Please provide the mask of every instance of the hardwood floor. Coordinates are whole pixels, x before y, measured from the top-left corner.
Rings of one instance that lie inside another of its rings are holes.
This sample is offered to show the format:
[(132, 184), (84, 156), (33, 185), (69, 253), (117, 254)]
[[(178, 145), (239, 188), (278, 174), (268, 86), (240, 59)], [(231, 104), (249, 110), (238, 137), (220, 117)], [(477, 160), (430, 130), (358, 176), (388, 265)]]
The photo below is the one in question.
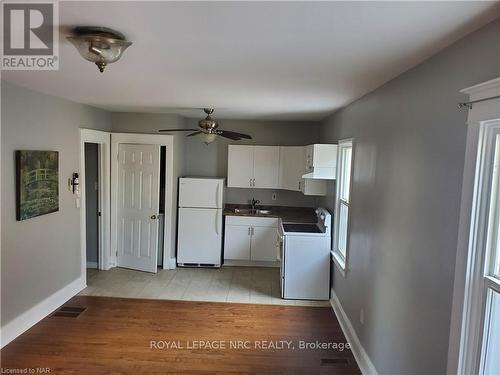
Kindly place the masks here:
[[(178, 373), (187, 374), (232, 373), (275, 374), (360, 374), (350, 349), (339, 350), (346, 340), (331, 308), (325, 307), (283, 306), (180, 301), (130, 299), (103, 297), (76, 296), (64, 306), (87, 307), (77, 318), (62, 316), (51, 316), (47, 317), (1, 350), (1, 365), (3, 370), (17, 368), (39, 369), (50, 368), (50, 374), (155, 374)], [(318, 342), (331, 347), (324, 349), (314, 348), (300, 349), (301, 342)]]

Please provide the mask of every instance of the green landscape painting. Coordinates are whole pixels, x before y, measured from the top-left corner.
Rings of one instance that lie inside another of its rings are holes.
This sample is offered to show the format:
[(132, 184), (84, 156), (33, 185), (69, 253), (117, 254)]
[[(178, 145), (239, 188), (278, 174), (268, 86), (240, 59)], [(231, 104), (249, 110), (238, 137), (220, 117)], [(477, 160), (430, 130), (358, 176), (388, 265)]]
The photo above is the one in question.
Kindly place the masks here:
[(23, 150), (21, 151), (16, 151), (16, 163), (17, 197), (16, 203), (17, 215), (17, 220), (20, 221), (58, 211), (59, 207), (59, 185), (58, 162), (58, 151), (37, 151)]

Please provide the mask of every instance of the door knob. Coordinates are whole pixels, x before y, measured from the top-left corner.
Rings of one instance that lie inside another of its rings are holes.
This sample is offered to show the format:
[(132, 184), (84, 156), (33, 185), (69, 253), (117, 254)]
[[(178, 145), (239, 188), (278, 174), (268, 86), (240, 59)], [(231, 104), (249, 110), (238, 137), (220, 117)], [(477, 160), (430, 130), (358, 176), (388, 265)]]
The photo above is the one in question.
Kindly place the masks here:
[(156, 215), (152, 215), (151, 218), (152, 220), (156, 220), (157, 218), (157, 216)]

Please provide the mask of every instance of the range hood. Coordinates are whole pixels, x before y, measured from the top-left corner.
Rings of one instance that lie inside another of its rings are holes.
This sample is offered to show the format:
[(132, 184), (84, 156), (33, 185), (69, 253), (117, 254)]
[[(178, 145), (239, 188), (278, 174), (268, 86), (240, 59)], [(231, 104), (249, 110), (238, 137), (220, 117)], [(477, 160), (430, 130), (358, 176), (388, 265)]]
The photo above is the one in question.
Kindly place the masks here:
[(314, 168), (307, 173), (302, 176), (302, 178), (309, 179), (313, 179), (332, 180), (336, 179), (336, 167), (312, 167)]

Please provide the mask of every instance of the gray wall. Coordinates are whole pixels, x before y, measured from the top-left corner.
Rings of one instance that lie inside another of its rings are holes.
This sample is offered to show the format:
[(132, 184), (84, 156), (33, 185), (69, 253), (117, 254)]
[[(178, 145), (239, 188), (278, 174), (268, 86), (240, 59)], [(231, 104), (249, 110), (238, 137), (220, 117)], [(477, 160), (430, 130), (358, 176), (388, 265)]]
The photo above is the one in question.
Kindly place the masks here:
[[(283, 145), (281, 146), (304, 145), (317, 143), (319, 136), (319, 124), (311, 122), (259, 121), (238, 120), (221, 120), (221, 128), (233, 131), (250, 134), (254, 139), (236, 142), (220, 137), (213, 143), (208, 145), (203, 144), (197, 137), (191, 137), (186, 139), (185, 155), (186, 159), (186, 174), (193, 176), (214, 176), (227, 177), (227, 152), (229, 144)], [(246, 203), (254, 197), (260, 200), (262, 204), (275, 205), (285, 205), (314, 207), (316, 202), (316, 197), (306, 196), (299, 192), (277, 190), (278, 196), (276, 201), (271, 200), (273, 190), (229, 188), (226, 191), (226, 202), (231, 203)], [(199, 119), (186, 119), (186, 128), (196, 128)]]
[[(461, 40), (449, 48), (333, 115), (324, 122), (321, 138), (322, 142), (335, 142), (340, 139), (354, 137), (355, 147), (350, 238), (349, 269), (346, 278), (334, 271), (333, 286), (364, 347), (380, 374), (445, 374), (453, 288), (461, 187), (466, 135), (466, 111), (457, 110), (457, 103), (465, 98), (458, 90), (500, 76), (500, 20), (493, 23)], [(321, 201), (331, 207), (334, 193), (331, 187), (331, 196)], [(359, 324), (360, 309), (365, 311), (365, 324)]]
[(86, 258), (87, 262), (98, 263), (98, 249), (99, 243), (98, 234), (98, 212), (99, 208), (98, 197), (98, 190), (95, 188), (99, 178), (98, 173), (99, 168), (98, 159), (98, 144), (92, 143), (85, 143), (85, 185), (83, 188), (85, 189), (86, 211)]
[[(192, 137), (186, 138), (187, 133), (175, 133), (175, 155), (178, 165), (178, 176), (227, 177), (227, 145), (237, 143), (220, 137), (211, 145), (206, 145), (200, 141), (198, 137)], [(315, 143), (319, 138), (319, 123), (309, 122), (263, 121), (235, 120), (221, 120), (221, 127), (225, 129), (252, 135), (253, 139), (249, 141), (240, 141), (236, 144), (281, 145), (303, 145)], [(198, 119), (188, 119), (172, 114), (154, 114), (132, 113), (122, 112), (124, 113), (112, 113), (112, 127), (114, 132), (125, 132), (158, 133), (158, 129), (189, 128), (197, 128)], [(278, 191), (277, 200), (273, 201), (271, 197), (274, 190), (239, 189), (229, 188), (226, 192), (226, 202), (231, 203), (246, 203), (254, 197), (260, 200), (262, 204), (275, 205), (305, 206), (312, 207), (316, 205), (316, 197), (306, 196), (298, 192), (284, 191)], [(203, 116), (200, 110), (200, 119)]]
[[(106, 130), (110, 129), (110, 117), (106, 112), (87, 106), (35, 92), (1, 81), (1, 118), (2, 122), (1, 135), (2, 222), (1, 233), (1, 325), (4, 325), (36, 304), (80, 277), (80, 212), (75, 205), (75, 197), (67, 188), (67, 180), (73, 173), (79, 171), (79, 128), (83, 127)], [(46, 215), (19, 222), (16, 221), (15, 208), (15, 175), (14, 152), (21, 149), (59, 151), (59, 211)]]

